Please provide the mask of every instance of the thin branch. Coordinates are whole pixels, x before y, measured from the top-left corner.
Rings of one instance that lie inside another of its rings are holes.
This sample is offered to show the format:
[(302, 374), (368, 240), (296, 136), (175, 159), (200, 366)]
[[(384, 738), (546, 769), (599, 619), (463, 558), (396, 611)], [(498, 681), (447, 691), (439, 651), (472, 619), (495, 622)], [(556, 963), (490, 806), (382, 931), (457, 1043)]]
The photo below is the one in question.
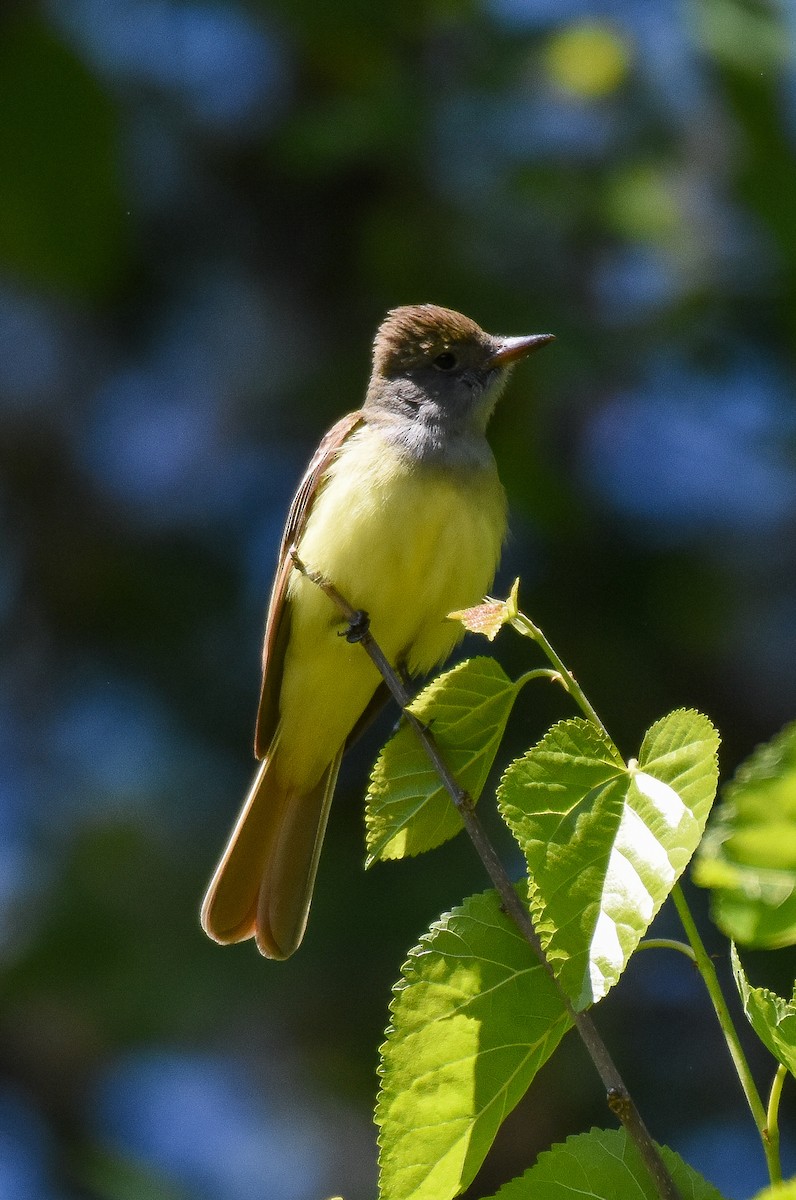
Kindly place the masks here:
[(468, 834), (489, 877), (499, 894), (505, 911), (513, 920), (557, 988), (568, 1015), (574, 1024), (605, 1088), (608, 1106), (618, 1118), (636, 1147), (662, 1200), (683, 1200), (676, 1187), (607, 1048), (590, 1017), (574, 1008), (558, 982), (533, 925), (476, 813), (472, 798), (457, 782), (444, 759), (431, 733), (408, 709), (412, 697), (371, 633), (367, 613), (353, 608), (327, 579), (301, 561), (294, 546), (289, 552), (296, 568), (327, 595), (337, 606), (348, 622), (347, 640), (360, 643), (373, 661), (423, 746), (462, 819)]

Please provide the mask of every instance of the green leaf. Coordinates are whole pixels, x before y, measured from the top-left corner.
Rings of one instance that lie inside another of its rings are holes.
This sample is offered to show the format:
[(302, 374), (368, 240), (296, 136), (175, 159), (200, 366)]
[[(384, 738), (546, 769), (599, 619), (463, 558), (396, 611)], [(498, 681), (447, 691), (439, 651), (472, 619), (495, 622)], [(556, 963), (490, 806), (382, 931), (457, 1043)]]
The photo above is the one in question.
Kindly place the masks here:
[(713, 889), (711, 915), (723, 933), (744, 946), (773, 948), (796, 944), (796, 721), (785, 728), (768, 743), (761, 746), (739, 767), (733, 779), (723, 790), (723, 802), (706, 835), (695, 866), (694, 879), (701, 886)]
[(733, 973), (746, 1015), (758, 1036), (774, 1057), (796, 1077), (796, 981), (792, 998), (789, 1002), (764, 987), (751, 987), (741, 963), (734, 943), (731, 949), (731, 957)]
[(773, 1185), (756, 1194), (753, 1200), (796, 1200), (796, 1177), (788, 1181)]
[[(587, 1133), (571, 1137), (540, 1155), (536, 1165), (519, 1177), (503, 1186), (491, 1200), (572, 1200), (576, 1195), (579, 1200), (659, 1200), (659, 1196), (637, 1151), (623, 1130), (592, 1130)], [(660, 1147), (661, 1153), (683, 1200), (723, 1200), (719, 1191), (668, 1148)]]
[[(399, 859), (432, 849), (457, 834), (462, 827), (461, 819), (414, 731), (405, 722), (381, 752), (372, 772), (365, 813), (368, 865), (379, 859)], [(509, 716), (522, 682), (513, 683), (493, 658), (479, 657), (468, 660), (435, 679), (410, 705), (410, 711), (432, 730), (434, 738), (461, 787), (475, 800), (479, 797), (494, 761)]]
[(646, 734), (637, 763), (621, 764), (606, 736), (595, 725), (580, 718), (559, 723), (531, 751), (508, 767), (498, 790), (499, 807), (526, 855), (535, 923), (553, 968), (574, 1005), (581, 1009), (602, 998), (616, 980), (697, 847), (716, 788), (718, 735), (711, 723), (697, 712), (680, 710), (658, 721)]
[(475, 1175), (505, 1116), (513, 1109), (571, 1024), (554, 984), (512, 922), (503, 914), (496, 891), (469, 897), (462, 906), (443, 916), (411, 953), (395, 991), (386, 1043), (381, 1048), (382, 1087), (375, 1116), (380, 1129), (380, 1196), (385, 1200), (448, 1200), (464, 1189)]

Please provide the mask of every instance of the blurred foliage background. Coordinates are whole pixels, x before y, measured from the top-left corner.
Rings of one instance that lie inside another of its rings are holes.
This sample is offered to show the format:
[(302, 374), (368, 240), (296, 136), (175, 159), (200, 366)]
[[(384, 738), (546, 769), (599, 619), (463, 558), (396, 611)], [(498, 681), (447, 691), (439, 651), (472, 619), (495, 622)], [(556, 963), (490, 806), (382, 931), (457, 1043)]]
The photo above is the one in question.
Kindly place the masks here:
[[(223, 950), (205, 941), (196, 922), (199, 898), (249, 778), (262, 620), (283, 518), (304, 463), (324, 429), (363, 397), (371, 336), (387, 307), (428, 300), (462, 309), (494, 332), (555, 331), (557, 344), (518, 370), (494, 423), (493, 441), (512, 503), (512, 532), (498, 588), (522, 576), (522, 602), (572, 666), (621, 747), (631, 755), (646, 724), (680, 704), (701, 707), (723, 732), (723, 774), (796, 713), (796, 410), (793, 403), (796, 318), (796, 8), (787, 0), (416, 0), (381, 5), (358, 0), (48, 0), (5, 4), (0, 19), (0, 780), (0, 1196), (21, 1200), (316, 1200), (335, 1191), (357, 1200), (375, 1195), (374, 1072), (390, 989), (406, 951), (438, 913), (486, 883), (462, 839), (421, 860), (363, 870), (362, 798), (368, 766), (390, 721), (355, 750), (342, 776), (305, 946), (282, 966), (261, 961), (250, 944)], [(764, 1183), (762, 1156), (706, 1002), (684, 958), (643, 954), (597, 1015), (652, 1129), (737, 1200)], [(487, 1195), (555, 1138), (608, 1120), (595, 1076), (573, 1040), (509, 1121), (470, 1196)], [(539, 685), (513, 718), (506, 753), (518, 753), (567, 711), (563, 697)], [(787, 991), (793, 956), (747, 955), (752, 980)], [(527, 669), (526, 649), (504, 632), (495, 649), (509, 670)], [(793, 1096), (783, 1132), (794, 1172)], [(766, 1086), (772, 1068), (760, 1054), (753, 1062)]]

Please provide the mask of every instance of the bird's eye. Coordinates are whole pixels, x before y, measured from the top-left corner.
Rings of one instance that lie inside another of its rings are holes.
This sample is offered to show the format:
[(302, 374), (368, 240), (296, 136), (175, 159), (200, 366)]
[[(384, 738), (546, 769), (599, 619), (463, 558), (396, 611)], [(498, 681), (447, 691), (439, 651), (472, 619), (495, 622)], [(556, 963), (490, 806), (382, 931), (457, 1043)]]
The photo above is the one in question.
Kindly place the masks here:
[(450, 351), (444, 351), (436, 356), (433, 362), (434, 367), (439, 370), (447, 372), (455, 368), (458, 362), (456, 355)]

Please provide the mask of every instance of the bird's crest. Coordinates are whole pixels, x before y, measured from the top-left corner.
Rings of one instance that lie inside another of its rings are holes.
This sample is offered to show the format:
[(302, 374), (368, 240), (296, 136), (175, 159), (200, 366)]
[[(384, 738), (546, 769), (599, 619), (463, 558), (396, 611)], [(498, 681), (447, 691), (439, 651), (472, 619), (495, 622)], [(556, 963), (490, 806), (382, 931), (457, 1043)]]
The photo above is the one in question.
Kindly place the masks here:
[(458, 312), (431, 304), (400, 306), (389, 312), (379, 328), (374, 341), (373, 356), (374, 371), (384, 376), (392, 375), (420, 357), (444, 350), (450, 346), (464, 341), (487, 345), (490, 339), (477, 323)]

